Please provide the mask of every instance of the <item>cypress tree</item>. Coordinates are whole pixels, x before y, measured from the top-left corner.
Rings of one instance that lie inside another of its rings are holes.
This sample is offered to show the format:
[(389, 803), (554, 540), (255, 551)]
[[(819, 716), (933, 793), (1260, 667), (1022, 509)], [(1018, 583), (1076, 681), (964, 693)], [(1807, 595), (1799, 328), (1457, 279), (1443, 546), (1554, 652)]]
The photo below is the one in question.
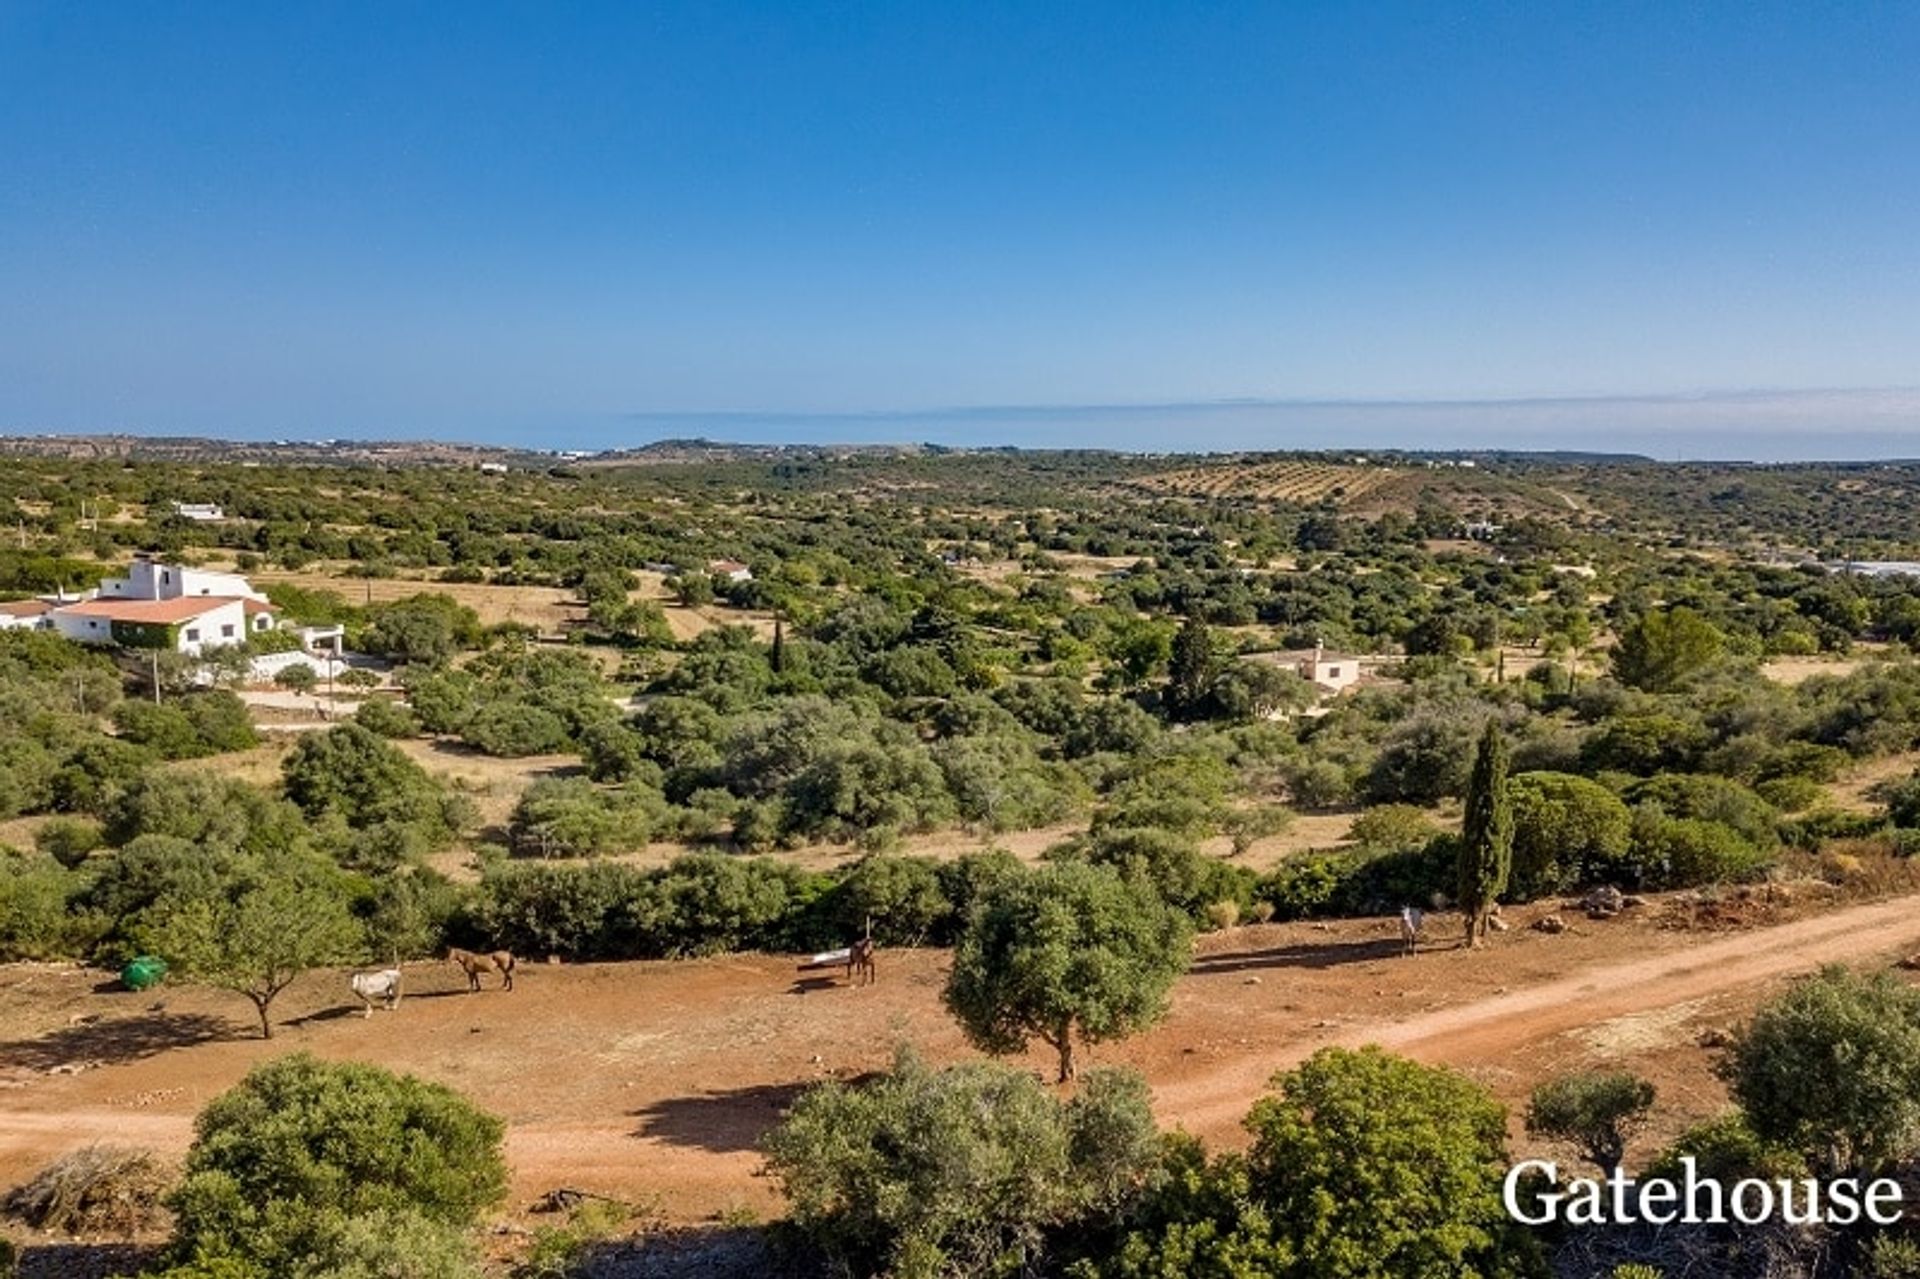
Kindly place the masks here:
[(1198, 617), (1189, 616), (1178, 631), (1172, 644), (1166, 700), (1173, 715), (1179, 718), (1196, 718), (1203, 710), (1216, 673), (1216, 664), (1209, 626)]
[(1512, 861), (1513, 819), (1506, 786), (1509, 764), (1507, 746), (1496, 724), (1489, 722), (1480, 740), (1466, 796), (1463, 830), (1458, 866), (1458, 896), (1465, 919), (1468, 946), (1476, 947), (1483, 943), (1496, 899), (1506, 889)]

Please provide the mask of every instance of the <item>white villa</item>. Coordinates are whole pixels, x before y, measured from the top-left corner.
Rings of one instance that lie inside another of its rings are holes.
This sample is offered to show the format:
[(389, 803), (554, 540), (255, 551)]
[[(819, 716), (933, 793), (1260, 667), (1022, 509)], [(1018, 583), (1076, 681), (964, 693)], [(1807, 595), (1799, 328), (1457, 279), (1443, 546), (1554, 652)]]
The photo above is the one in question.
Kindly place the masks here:
[(0, 604), (0, 629), (47, 629), (79, 643), (169, 649), (189, 653), (244, 641), (248, 636), (273, 629), (278, 622), (272, 605), (243, 576), (183, 567), (140, 557), (125, 577), (104, 580), (88, 597), (75, 600), (57, 596)]

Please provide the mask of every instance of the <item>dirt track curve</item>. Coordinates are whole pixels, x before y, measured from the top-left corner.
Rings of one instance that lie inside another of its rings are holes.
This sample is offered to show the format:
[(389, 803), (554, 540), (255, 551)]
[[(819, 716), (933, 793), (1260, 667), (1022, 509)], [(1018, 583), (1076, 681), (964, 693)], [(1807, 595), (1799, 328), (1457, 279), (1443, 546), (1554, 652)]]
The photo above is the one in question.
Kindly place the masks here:
[(1345, 1028), (1330, 1038), (1300, 1045), (1276, 1058), (1270, 1054), (1156, 1085), (1156, 1107), (1163, 1120), (1208, 1135), (1234, 1125), (1274, 1071), (1296, 1063), (1327, 1042), (1353, 1047), (1372, 1043), (1429, 1063), (1466, 1064), (1497, 1059), (1540, 1039), (1600, 1021), (1666, 1008), (1836, 963), (1852, 963), (1920, 947), (1920, 901), (1898, 898), (1729, 936), (1677, 951), (1587, 968), (1548, 983), (1401, 1020)]

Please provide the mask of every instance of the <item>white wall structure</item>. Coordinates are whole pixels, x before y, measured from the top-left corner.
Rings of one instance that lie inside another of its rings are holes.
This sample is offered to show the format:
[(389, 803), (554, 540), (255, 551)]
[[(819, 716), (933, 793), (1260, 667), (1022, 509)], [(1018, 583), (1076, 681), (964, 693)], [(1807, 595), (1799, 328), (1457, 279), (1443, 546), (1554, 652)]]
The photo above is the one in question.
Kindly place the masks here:
[(175, 599), (185, 596), (246, 598), (264, 601), (266, 596), (254, 590), (248, 578), (240, 575), (167, 564), (143, 558), (135, 560), (127, 577), (103, 580), (98, 594), (103, 597), (149, 600)]
[(0, 603), (0, 631), (20, 629), (54, 629), (50, 615), (54, 605), (44, 600), (33, 599)]
[[(157, 600), (120, 598), (104, 596), (55, 609), (49, 614), (58, 633), (75, 642), (104, 645), (119, 644), (135, 647), (165, 646), (184, 653), (196, 654), (208, 649), (242, 642), (247, 638), (249, 621), (244, 599), (184, 597)], [(157, 637), (169, 634), (172, 642), (159, 646)]]

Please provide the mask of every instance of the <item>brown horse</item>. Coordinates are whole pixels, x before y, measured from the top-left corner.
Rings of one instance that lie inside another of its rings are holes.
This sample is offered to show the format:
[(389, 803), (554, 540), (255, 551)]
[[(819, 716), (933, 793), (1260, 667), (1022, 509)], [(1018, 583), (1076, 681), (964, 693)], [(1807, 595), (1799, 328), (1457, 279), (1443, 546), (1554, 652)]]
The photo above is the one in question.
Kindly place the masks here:
[(511, 952), (503, 950), (486, 953), (476, 953), (457, 948), (449, 948), (446, 957), (448, 961), (456, 963), (465, 971), (469, 984), (469, 993), (481, 990), (481, 974), (491, 972), (499, 972), (503, 979), (502, 990), (509, 991), (513, 990), (515, 961)]
[(871, 985), (877, 980), (875, 961), (876, 948), (872, 935), (872, 922), (870, 914), (866, 919), (864, 935), (848, 948), (847, 979), (850, 985)]
[(871, 985), (877, 980), (875, 964), (875, 944), (870, 936), (854, 942), (848, 951), (848, 980), (850, 985)]

